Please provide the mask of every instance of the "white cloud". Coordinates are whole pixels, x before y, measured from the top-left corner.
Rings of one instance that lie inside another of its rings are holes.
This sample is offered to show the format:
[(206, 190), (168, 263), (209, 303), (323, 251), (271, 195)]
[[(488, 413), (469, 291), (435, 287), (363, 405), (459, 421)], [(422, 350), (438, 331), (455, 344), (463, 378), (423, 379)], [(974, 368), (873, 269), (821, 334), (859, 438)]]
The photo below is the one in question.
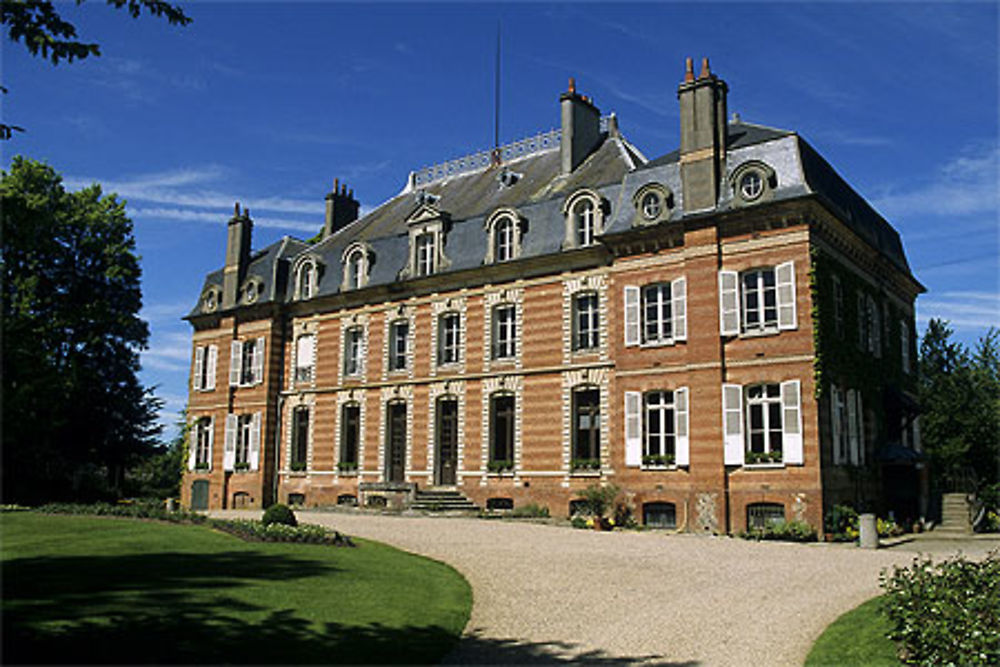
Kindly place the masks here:
[(179, 302), (149, 304), (145, 304), (140, 311), (140, 317), (144, 320), (151, 323), (160, 322), (177, 323), (192, 307), (193, 302), (189, 301)]
[[(225, 224), (228, 220), (228, 215), (216, 212), (162, 207), (160, 208), (130, 208), (129, 211), (134, 219), (166, 219), (193, 222), (206, 222), (216, 224)], [(311, 234), (317, 232), (322, 225), (321, 221), (315, 223), (262, 216), (252, 215), (254, 225), (258, 227), (294, 230)]]
[(954, 328), (979, 328), (1000, 327), (1000, 294), (987, 292), (965, 291), (949, 291), (936, 294), (932, 297), (918, 299), (919, 321), (925, 322), (932, 318), (948, 320)]

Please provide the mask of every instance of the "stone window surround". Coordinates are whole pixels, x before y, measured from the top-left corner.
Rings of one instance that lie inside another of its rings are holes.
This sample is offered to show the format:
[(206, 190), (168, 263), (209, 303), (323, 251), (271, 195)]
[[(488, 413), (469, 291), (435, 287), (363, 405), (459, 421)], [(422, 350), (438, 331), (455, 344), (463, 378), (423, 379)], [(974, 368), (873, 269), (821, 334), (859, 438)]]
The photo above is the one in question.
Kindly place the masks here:
[[(283, 474), (303, 474), (313, 469), (313, 459), (315, 439), (314, 434), (316, 415), (315, 402), (316, 398), (315, 394), (301, 394), (289, 397), (285, 404), (284, 421), (285, 440), (283, 445), (284, 455), (283, 460), (285, 465), (279, 472)], [(290, 466), (292, 451), (295, 410), (303, 407), (309, 410), (309, 421), (306, 463), (305, 471), (291, 471)]]
[[(397, 304), (383, 311), (383, 346), (382, 381), (387, 380), (390, 376), (397, 377), (404, 375), (408, 378), (413, 378), (416, 359), (414, 354), (416, 341), (416, 330), (415, 323), (416, 307), (412, 305)], [(404, 320), (408, 323), (407, 340), (407, 356), (405, 369), (390, 370), (390, 361), (392, 354), (391, 346), (393, 342), (391, 338), (393, 323)]]
[(496, 228), (498, 223), (503, 220), (510, 220), (513, 224), (513, 232), (511, 257), (507, 261), (511, 261), (521, 256), (522, 237), (525, 231), (527, 220), (513, 207), (501, 207), (491, 214), (484, 223), (484, 228), (487, 238), (487, 250), (484, 260), (484, 264), (492, 264), (498, 262), (496, 258)]
[[(764, 162), (752, 158), (740, 164), (730, 173), (728, 180), (732, 193), (733, 202), (737, 206), (745, 206), (758, 204), (772, 199), (777, 185), (777, 179), (775, 170)], [(744, 176), (752, 172), (757, 173), (761, 180), (762, 190), (758, 195), (751, 198), (745, 197), (741, 190), (740, 183)]]
[[(374, 253), (369, 244), (362, 241), (355, 241), (347, 246), (340, 257), (343, 269), (343, 276), (341, 284), (341, 291), (355, 290), (367, 286), (369, 280), (371, 267), (374, 262)], [(360, 281), (352, 272), (352, 257), (357, 253), (361, 253), (361, 272)]]
[[(674, 194), (670, 188), (660, 183), (647, 183), (639, 187), (631, 199), (636, 212), (633, 221), (633, 226), (653, 225), (669, 219), (675, 204)], [(643, 202), (648, 194), (656, 194), (660, 200), (660, 212), (652, 218), (646, 216), (643, 210)]]
[[(334, 437), (334, 461), (335, 481), (341, 476), (361, 476), (363, 469), (366, 438), (366, 395), (364, 391), (352, 389), (338, 392), (336, 398), (337, 420)], [(358, 464), (356, 473), (346, 473), (341, 472), (338, 465), (341, 459), (341, 446), (343, 430), (343, 410), (344, 406), (352, 403), (359, 406), (359, 436), (357, 456)]]
[[(431, 351), (430, 376), (434, 378), (439, 370), (456, 370), (462, 374), (466, 373), (467, 343), (467, 331), (466, 327), (467, 317), (466, 296), (461, 296), (433, 301), (431, 307), (433, 321), (431, 331)], [(452, 311), (459, 315), (459, 359), (458, 363), (438, 365), (438, 348), (440, 337), (439, 327), (441, 315)]]
[[(346, 379), (366, 381), (367, 377), (368, 327), (369, 319), (368, 313), (362, 312), (341, 318), (341, 329), (338, 366), (338, 383), (342, 383)], [(346, 332), (353, 327), (359, 327), (362, 333), (361, 340), (361, 349), (359, 355), (359, 373), (352, 375), (344, 375), (346, 356)]]
[[(563, 473), (562, 488), (569, 488), (571, 477), (603, 477), (614, 472), (611, 462), (609, 440), (609, 418), (610, 414), (609, 395), (609, 376), (607, 368), (585, 368), (562, 373), (562, 462)], [(602, 417), (600, 431), (600, 469), (596, 471), (573, 471), (571, 467), (573, 448), (573, 392), (586, 388), (597, 388), (600, 392), (600, 411)]]
[(406, 436), (405, 447), (406, 451), (404, 467), (404, 480), (410, 479), (412, 474), (413, 426), (414, 416), (413, 412), (414, 400), (414, 389), (412, 385), (395, 385), (382, 387), (380, 397), (380, 438), (378, 447), (378, 466), (377, 475), (380, 482), (386, 482), (386, 462), (388, 427), (388, 405), (396, 400), (405, 402), (407, 411), (406, 418)]
[(524, 384), (523, 377), (518, 375), (505, 375), (485, 378), (481, 381), (482, 408), (481, 453), (480, 486), (486, 486), (490, 477), (499, 477), (500, 475), (488, 472), (491, 430), (491, 402), (494, 395), (499, 394), (509, 394), (514, 396), (515, 406), (514, 444), (514, 458), (513, 481), (515, 486), (521, 486), (522, 436), (522, 421)]
[[(513, 363), (514, 368), (521, 369), (524, 343), (523, 338), (523, 301), (524, 289), (520, 287), (489, 291), (484, 294), (483, 301), (484, 315), (483, 319), (484, 325), (483, 370), (488, 373), (494, 365), (503, 368), (509, 367)], [(496, 307), (505, 304), (513, 304), (515, 311), (515, 338), (521, 340), (516, 340), (515, 347), (515, 354), (513, 359), (506, 358), (497, 360), (492, 358), (493, 340), (493, 314)]]
[(244, 305), (251, 305), (259, 301), (264, 289), (264, 280), (258, 276), (248, 276), (239, 290), (240, 298), (240, 302)]
[(597, 191), (590, 188), (583, 188), (570, 195), (566, 200), (563, 206), (562, 211), (564, 218), (565, 230), (564, 239), (561, 246), (563, 250), (574, 249), (580, 247), (589, 247), (596, 244), (596, 240), (587, 246), (578, 246), (576, 234), (575, 208), (580, 201), (589, 200), (592, 204), (594, 213), (593, 234), (595, 238), (603, 233), (606, 219), (608, 219), (609, 209), (607, 202)]
[[(319, 366), (317, 354), (318, 348), (318, 320), (313, 319), (308, 321), (301, 321), (293, 323), (293, 332), (290, 359), (290, 371), (288, 375), (288, 389), (292, 390), (297, 387), (304, 387), (315, 388), (316, 382), (317, 370)], [(310, 382), (300, 382), (296, 381), (298, 346), (299, 337), (311, 335), (313, 343), (313, 364)]]
[[(293, 263), (291, 275), (293, 276), (293, 300), (302, 300), (305, 298), (312, 298), (316, 296), (317, 291), (321, 274), (324, 268), (322, 260), (318, 254), (310, 252), (299, 256)], [(304, 298), (301, 293), (302, 271), (312, 270), (311, 276), (310, 295)]]
[(434, 473), (436, 462), (435, 458), (437, 438), (437, 412), (438, 400), (444, 397), (454, 398), (458, 404), (458, 411), (456, 467), (456, 485), (461, 486), (463, 477), (465, 452), (465, 415), (466, 405), (464, 380), (446, 380), (429, 384), (428, 400), (430, 408), (427, 438), (428, 445), (427, 462), (427, 472), (428, 480), (434, 480)]
[(450, 218), (447, 213), (441, 211), (431, 204), (422, 204), (407, 220), (409, 241), (408, 260), (407, 265), (400, 271), (399, 276), (401, 280), (426, 277), (418, 274), (417, 265), (417, 239), (424, 234), (432, 234), (434, 241), (433, 275), (445, 270), (450, 266), (450, 261), (444, 251), (447, 233), (450, 226)]
[[(602, 273), (580, 276), (563, 281), (563, 363), (569, 363), (574, 356), (599, 355), (600, 360), (604, 361), (608, 360), (608, 338), (607, 299), (608, 285), (607, 276)], [(572, 345), (574, 308), (576, 294), (584, 292), (590, 292), (598, 294), (599, 332), (599, 343), (596, 349), (574, 350)]]

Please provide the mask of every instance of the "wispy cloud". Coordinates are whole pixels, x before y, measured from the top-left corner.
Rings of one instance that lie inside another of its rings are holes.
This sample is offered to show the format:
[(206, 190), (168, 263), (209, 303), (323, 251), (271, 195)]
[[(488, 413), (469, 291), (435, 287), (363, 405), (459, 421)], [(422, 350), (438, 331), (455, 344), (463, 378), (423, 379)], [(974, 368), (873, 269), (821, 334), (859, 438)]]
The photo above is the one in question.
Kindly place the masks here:
[(176, 302), (145, 304), (141, 310), (140, 317), (144, 320), (151, 323), (157, 323), (162, 322), (175, 323), (179, 321), (181, 317), (191, 309), (192, 304), (188, 301)]
[[(139, 207), (129, 209), (130, 214), (136, 219), (159, 220), (165, 219), (190, 222), (204, 222), (214, 224), (225, 224), (228, 219), (225, 214), (213, 211), (200, 211), (185, 209), (160, 207), (156, 208), (145, 208)], [(253, 222), (256, 227), (282, 229), (312, 233), (317, 232), (323, 221), (312, 223), (305, 221), (292, 220), (267, 216), (260, 216), (252, 214)]]
[(1000, 293), (969, 291), (951, 291), (938, 293), (918, 300), (919, 321), (925, 322), (932, 318), (948, 320), (956, 328), (986, 328), (1000, 326)]
[(853, 146), (873, 147), (886, 146), (891, 145), (892, 141), (887, 137), (846, 131), (833, 129), (820, 129), (812, 133), (816, 138), (823, 141), (834, 144)]
[(971, 148), (944, 165), (935, 177), (909, 186), (905, 189), (886, 188), (883, 193), (873, 199), (874, 205), (882, 212), (891, 217), (913, 214), (945, 216), (980, 214), (991, 214), (995, 217), (1000, 206), (1000, 189), (998, 163), (1000, 159), (1000, 148), (993, 146), (986, 148), (980, 146)]

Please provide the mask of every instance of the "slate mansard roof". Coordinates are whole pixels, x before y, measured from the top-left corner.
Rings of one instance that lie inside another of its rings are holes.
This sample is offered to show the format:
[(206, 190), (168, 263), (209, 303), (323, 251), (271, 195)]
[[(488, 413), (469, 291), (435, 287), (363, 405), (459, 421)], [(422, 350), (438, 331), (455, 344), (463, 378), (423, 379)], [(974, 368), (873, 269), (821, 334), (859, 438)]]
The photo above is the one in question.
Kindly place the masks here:
[[(562, 175), (559, 144), (503, 163), (501, 167), (485, 167), (415, 186), (413, 175), (400, 193), (337, 232), (313, 244), (287, 237), (251, 255), (246, 277), (257, 276), (262, 286), (259, 304), (290, 302), (294, 298), (289, 268), (305, 253), (318, 258), (322, 267), (315, 299), (340, 293), (343, 276), (342, 258), (346, 248), (354, 242), (365, 242), (372, 255), (367, 289), (396, 283), (409, 258), (407, 218), (419, 208), (418, 195), (425, 193), (437, 198), (433, 205), (451, 218), (443, 250), (451, 263), (440, 275), (483, 267), (487, 246), (486, 218), (500, 207), (514, 208), (526, 221), (519, 260), (561, 253), (565, 230), (564, 204), (570, 195), (587, 187), (605, 200), (609, 209), (603, 232), (609, 236), (631, 230), (636, 215), (631, 198), (645, 184), (656, 183), (671, 189), (675, 203), (669, 219), (657, 224), (667, 225), (686, 217), (681, 186), (678, 150), (649, 161), (615, 130), (602, 133), (600, 143), (580, 165), (569, 174)], [(905, 275), (911, 275), (898, 233), (798, 134), (735, 120), (727, 124), (727, 169), (713, 215), (733, 209), (733, 194), (727, 179), (740, 165), (752, 160), (763, 162), (775, 171), (776, 183), (770, 202), (815, 196), (828, 206), (850, 229), (877, 250)], [(202, 292), (223, 284), (221, 269), (207, 275)], [(520, 175), (512, 186), (501, 185), (498, 176), (503, 168)], [(203, 313), (199, 302), (187, 317)]]

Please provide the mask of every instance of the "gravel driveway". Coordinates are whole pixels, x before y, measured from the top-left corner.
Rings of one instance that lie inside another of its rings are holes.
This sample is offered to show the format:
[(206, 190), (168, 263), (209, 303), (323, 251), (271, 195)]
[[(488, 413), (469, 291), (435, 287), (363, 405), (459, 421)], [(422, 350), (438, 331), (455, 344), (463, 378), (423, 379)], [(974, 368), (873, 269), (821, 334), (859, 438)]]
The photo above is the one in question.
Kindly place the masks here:
[[(541, 524), (459, 518), (385, 516), (355, 513), (301, 511), (299, 520), (329, 526), (349, 534), (377, 540), (451, 564), (469, 580), (474, 592), (474, 605), (465, 638), (446, 660), (446, 664), (555, 663), (624, 664), (638, 661), (653, 664), (801, 665), (816, 637), (839, 615), (878, 593), (878, 573), (884, 566), (909, 563), (919, 550), (940, 557), (960, 549), (975, 557), (1000, 546), (998, 539), (963, 542), (916, 541), (877, 551), (863, 551), (850, 545), (758, 543), (729, 538), (628, 531), (602, 533)], [(218, 516), (259, 516), (259, 512), (213, 512)]]

